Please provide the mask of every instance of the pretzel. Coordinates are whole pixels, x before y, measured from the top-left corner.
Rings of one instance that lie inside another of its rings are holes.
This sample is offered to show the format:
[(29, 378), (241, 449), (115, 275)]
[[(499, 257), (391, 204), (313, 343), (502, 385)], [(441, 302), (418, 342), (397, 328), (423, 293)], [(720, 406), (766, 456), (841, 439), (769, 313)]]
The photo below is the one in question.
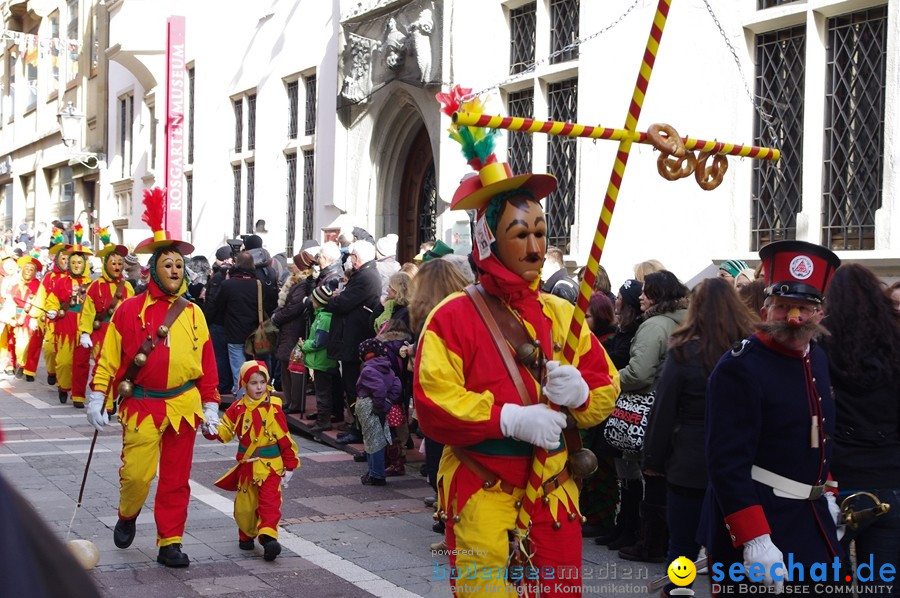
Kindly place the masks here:
[(662, 153), (657, 160), (657, 168), (660, 175), (667, 180), (672, 181), (690, 176), (695, 170), (697, 163), (697, 159), (693, 152), (687, 151), (683, 157), (679, 158), (669, 154)]
[[(721, 155), (704, 152), (699, 155), (697, 161), (697, 165), (694, 173), (697, 182), (700, 187), (705, 190), (713, 190), (721, 184), (728, 167), (727, 157)], [(707, 160), (710, 156), (714, 156), (711, 166), (706, 165)]]
[(654, 123), (649, 128), (647, 132), (647, 137), (652, 145), (657, 149), (664, 154), (670, 154), (680, 158), (685, 155), (685, 149), (683, 141), (675, 129), (670, 125), (663, 123)]

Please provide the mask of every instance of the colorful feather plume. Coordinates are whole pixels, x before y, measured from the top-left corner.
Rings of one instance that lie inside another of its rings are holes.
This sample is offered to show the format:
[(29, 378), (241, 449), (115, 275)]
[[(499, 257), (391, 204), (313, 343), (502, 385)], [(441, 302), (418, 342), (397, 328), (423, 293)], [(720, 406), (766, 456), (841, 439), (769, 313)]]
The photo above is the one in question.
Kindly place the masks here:
[(63, 230), (57, 227), (53, 227), (51, 235), (51, 244), (65, 243), (65, 238), (63, 234)]
[(80, 245), (82, 244), (83, 234), (83, 226), (79, 223), (75, 223), (73, 227), (74, 236), (75, 244)]
[(165, 202), (166, 192), (157, 186), (149, 190), (145, 189), (143, 192), (144, 213), (141, 220), (148, 225), (153, 232), (163, 230), (163, 222), (165, 211)]
[[(459, 126), (454, 121), (448, 129), (450, 138), (461, 144), (463, 154), (468, 162), (476, 171), (480, 170), (483, 166), (497, 161), (494, 151), (495, 139), (500, 130), (469, 126)], [(438, 93), (435, 97), (442, 106), (442, 112), (452, 117), (455, 112), (462, 111), (480, 114), (484, 112), (484, 103), (477, 97), (466, 100), (471, 94), (471, 89), (456, 85), (447, 93)]]
[(96, 233), (100, 241), (105, 245), (110, 242), (110, 235), (108, 227), (99, 227), (96, 229)]

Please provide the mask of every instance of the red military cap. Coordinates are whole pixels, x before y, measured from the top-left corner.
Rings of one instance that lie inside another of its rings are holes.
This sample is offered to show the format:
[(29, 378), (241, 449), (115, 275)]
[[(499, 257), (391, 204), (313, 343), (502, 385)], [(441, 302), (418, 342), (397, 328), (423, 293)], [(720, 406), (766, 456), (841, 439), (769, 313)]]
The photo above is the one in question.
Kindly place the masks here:
[(835, 271), (840, 265), (840, 259), (830, 250), (822, 246), (802, 241), (786, 240), (771, 243), (761, 248), (759, 254), (762, 262), (767, 294), (821, 303), (826, 289)]

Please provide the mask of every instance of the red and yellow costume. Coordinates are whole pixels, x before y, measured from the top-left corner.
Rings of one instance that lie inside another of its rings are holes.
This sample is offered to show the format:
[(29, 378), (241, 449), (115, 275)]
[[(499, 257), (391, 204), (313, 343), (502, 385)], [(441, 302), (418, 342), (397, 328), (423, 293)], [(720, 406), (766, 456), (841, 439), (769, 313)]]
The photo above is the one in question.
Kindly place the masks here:
[[(57, 278), (49, 289), (43, 308), (48, 312), (47, 318), (51, 319), (50, 314), (55, 311), (56, 317), (52, 318), (53, 326), (52, 332), (56, 362), (57, 386), (61, 394), (72, 389), (72, 372), (75, 346), (78, 342), (78, 320), (90, 279), (85, 273), (76, 276), (70, 272)], [(73, 404), (84, 404), (83, 390), (77, 401), (73, 395)], [(82, 251), (72, 251), (69, 256), (86, 251), (81, 247)]]
[[(12, 286), (6, 299), (10, 308), (8, 318), (2, 334), (5, 340), (0, 339), (0, 345), (7, 347), (10, 355), (10, 360), (16, 368), (24, 368), (26, 361), (26, 353), (32, 333), (30, 327), (32, 319), (30, 313), (33, 299), (41, 284), (40, 280), (35, 277), (26, 282), (20, 273), (19, 280)], [(37, 272), (43, 268), (38, 260), (30, 256), (24, 256), (18, 260), (19, 267), (23, 268), (25, 264), (33, 264)]]
[(64, 243), (64, 239), (61, 230), (54, 228), (53, 243), (49, 250), (49, 254), (53, 257), (53, 266), (45, 275), (32, 301), (32, 308), (29, 316), (38, 322), (38, 326), (31, 336), (26, 352), (26, 359), (24, 367), (24, 374), (29, 377), (33, 377), (36, 372), (42, 350), (43, 350), (46, 369), (49, 376), (55, 376), (56, 370), (55, 349), (53, 341), (53, 323), (46, 318), (45, 303), (50, 289), (58, 278), (67, 275), (66, 268), (63, 263), (67, 258), (66, 251), (70, 246)]
[[(191, 302), (169, 329), (168, 337), (151, 351), (135, 378), (133, 395), (122, 400), (118, 416), (123, 427), (123, 464), (120, 469), (120, 495), (119, 518), (135, 519), (146, 499), (161, 458), (154, 510), (158, 545), (180, 544), (184, 529), (190, 495), (189, 479), (196, 428), (203, 419), (202, 402), (219, 402), (217, 373), (212, 345), (202, 310)], [(91, 384), (92, 391), (107, 393), (115, 389), (147, 335), (155, 335), (176, 296), (166, 294), (152, 279), (146, 291), (123, 302), (114, 313), (106, 333)]]
[[(272, 395), (270, 390), (262, 397), (254, 401), (246, 393), (229, 407), (219, 423), (217, 435), (205, 435), (210, 439), (217, 439), (226, 444), (236, 436), (239, 442), (236, 458), (238, 463), (214, 484), (225, 490), (236, 491), (234, 517), (239, 529), (239, 541), (248, 541), (262, 535), (277, 539), (282, 503), (281, 480), (286, 471), (292, 471), (299, 466), (298, 449), (289, 432), (281, 399)], [(240, 376), (240, 385), (244, 388), (252, 373), (261, 372), (268, 378), (268, 372), (256, 361), (245, 363)]]
[(134, 290), (128, 282), (124, 281), (121, 273), (114, 280), (107, 268), (107, 258), (115, 254), (124, 257), (128, 252), (125, 246), (108, 244), (97, 254), (103, 261), (102, 275), (91, 283), (87, 290), (78, 321), (77, 339), (84, 333), (90, 335), (93, 344), (92, 348), (85, 348), (79, 342), (75, 345), (72, 387), (72, 402), (84, 401), (90, 366), (90, 359), (98, 357), (112, 314), (124, 300), (134, 295)]

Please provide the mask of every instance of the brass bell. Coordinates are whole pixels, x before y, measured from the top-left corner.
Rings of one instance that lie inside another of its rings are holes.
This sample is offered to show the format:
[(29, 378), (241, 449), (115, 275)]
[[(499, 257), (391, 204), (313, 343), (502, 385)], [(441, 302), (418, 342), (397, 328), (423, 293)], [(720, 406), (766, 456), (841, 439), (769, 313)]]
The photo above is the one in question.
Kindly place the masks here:
[(134, 386), (132, 382), (128, 380), (122, 380), (117, 387), (117, 391), (120, 396), (124, 398), (131, 397), (134, 391)]
[(552, 527), (553, 527), (554, 530), (558, 530), (562, 527), (560, 522), (556, 521), (557, 522), (554, 522)]
[(522, 502), (523, 501), (517, 500), (514, 505), (516, 509), (518, 509), (522, 507)]
[(488, 489), (491, 488), (492, 484), (491, 482), (486, 480), (486, 481), (483, 482), (482, 486), (484, 489)]
[(453, 518), (452, 517), (454, 523), (458, 523), (460, 521), (460, 517), (457, 513), (457, 515), (454, 515)]
[(134, 360), (135, 365), (139, 367), (143, 367), (147, 361), (147, 355), (140, 352), (135, 355)]
[(542, 499), (542, 501), (544, 505), (548, 505), (550, 501), (549, 497), (548, 496), (544, 496)]
[(569, 454), (569, 467), (571, 472), (575, 477), (583, 479), (590, 477), (598, 470), (598, 461), (596, 455), (590, 450), (585, 448), (581, 448)]
[(569, 521), (574, 521), (575, 517), (576, 519), (576, 515), (573, 511), (573, 513), (569, 513), (568, 518)]
[(586, 525), (588, 520), (586, 516), (582, 516), (581, 519), (581, 521), (582, 525)]
[(123, 295), (123, 293), (121, 292), (116, 292), (114, 296), (115, 296), (116, 299), (122, 299)]
[(440, 519), (442, 522), (446, 522), (448, 519), (448, 517), (446, 513), (442, 513)]
[(442, 515), (443, 515), (443, 511), (441, 510), (439, 510), (435, 512), (432, 517), (436, 521), (440, 520)]
[(166, 325), (162, 325), (158, 328), (157, 332), (157, 336), (161, 338), (162, 338), (166, 337), (169, 333), (169, 329)]
[(98, 320), (94, 320), (92, 324), (93, 331), (94, 330), (99, 330), (101, 326), (101, 322)]

